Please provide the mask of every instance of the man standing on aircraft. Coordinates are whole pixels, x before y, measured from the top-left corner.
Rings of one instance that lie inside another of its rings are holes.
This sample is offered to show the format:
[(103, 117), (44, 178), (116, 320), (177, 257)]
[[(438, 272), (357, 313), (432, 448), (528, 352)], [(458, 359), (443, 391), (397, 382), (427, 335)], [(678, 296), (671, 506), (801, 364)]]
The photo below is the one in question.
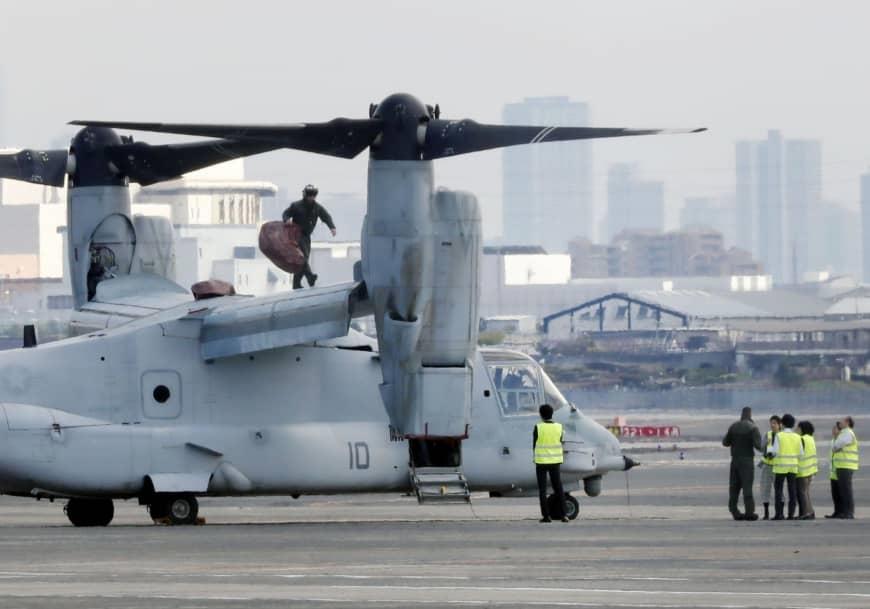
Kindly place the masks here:
[(557, 513), (552, 516), (561, 517), (562, 522), (569, 522), (564, 512), (564, 493), (560, 473), (560, 466), (563, 461), (563, 429), (561, 424), (552, 421), (553, 409), (549, 404), (542, 404), (538, 410), (543, 421), (536, 424), (533, 434), (534, 461), (536, 466), (537, 481), (542, 517), (540, 522), (545, 523), (551, 522), (547, 498), (547, 480), (548, 474), (559, 508)]
[(293, 274), (293, 290), (302, 288), (302, 276), (306, 278), (310, 287), (314, 286), (318, 276), (312, 272), (309, 262), (311, 247), (311, 236), (319, 218), (329, 227), (332, 235), (336, 236), (336, 229), (331, 216), (316, 200), (318, 189), (309, 183), (303, 190), (303, 198), (291, 204), (282, 214), (282, 218), (285, 223), (289, 221), (300, 227), (301, 232), (300, 239), (298, 244), (305, 257), (305, 265), (301, 271)]
[[(755, 506), (752, 488), (754, 480), (754, 460), (755, 450), (762, 451), (760, 431), (752, 420), (751, 407), (743, 407), (740, 420), (731, 425), (722, 441), (723, 446), (730, 447), (731, 457), (729, 492), (729, 508), (734, 520), (746, 520), (753, 521), (758, 520), (758, 516), (755, 512)], [(738, 506), (738, 498), (742, 488), (745, 513), (740, 513)]]

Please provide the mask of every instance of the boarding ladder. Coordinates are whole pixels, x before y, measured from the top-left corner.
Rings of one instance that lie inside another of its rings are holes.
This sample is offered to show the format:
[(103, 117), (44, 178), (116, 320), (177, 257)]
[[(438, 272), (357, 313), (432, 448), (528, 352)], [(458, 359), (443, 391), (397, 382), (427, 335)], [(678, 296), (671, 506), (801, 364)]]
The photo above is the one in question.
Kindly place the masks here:
[(464, 502), (471, 503), (471, 496), (467, 481), (460, 468), (456, 467), (412, 467), (410, 471), (411, 483), (419, 503), (439, 502), (446, 503)]

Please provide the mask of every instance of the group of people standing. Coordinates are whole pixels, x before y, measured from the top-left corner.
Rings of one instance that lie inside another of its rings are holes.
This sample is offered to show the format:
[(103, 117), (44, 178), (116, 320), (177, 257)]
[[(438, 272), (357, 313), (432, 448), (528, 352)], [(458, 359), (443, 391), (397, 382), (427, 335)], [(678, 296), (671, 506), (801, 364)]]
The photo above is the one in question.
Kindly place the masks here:
[[(769, 428), (762, 441), (762, 435), (752, 418), (751, 408), (745, 406), (741, 414), (741, 419), (730, 426), (723, 440), (723, 445), (731, 449), (729, 496), (729, 510), (735, 520), (758, 520), (753, 493), (756, 451), (763, 455), (757, 466), (760, 470), (760, 492), (764, 511), (763, 520), (813, 520), (815, 516), (811, 495), (811, 483), (819, 468), (814, 426), (809, 420), (796, 421), (794, 415), (788, 414), (770, 416)], [(830, 480), (834, 511), (825, 518), (854, 519), (854, 501), (852, 479), (859, 466), (859, 449), (852, 416), (847, 416), (833, 426), (830, 447)], [(745, 512), (739, 512), (738, 499), (742, 490)], [(771, 489), (773, 489), (774, 509), (772, 519), (770, 507)]]

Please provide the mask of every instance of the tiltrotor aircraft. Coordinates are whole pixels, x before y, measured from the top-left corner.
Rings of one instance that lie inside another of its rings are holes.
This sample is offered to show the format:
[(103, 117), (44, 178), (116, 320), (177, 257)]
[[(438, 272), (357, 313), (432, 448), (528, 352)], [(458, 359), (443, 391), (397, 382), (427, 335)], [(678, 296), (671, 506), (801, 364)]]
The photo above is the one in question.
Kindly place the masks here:
[[(434, 159), (506, 146), (592, 138), (655, 134), (663, 130), (504, 126), (441, 119), (439, 111), (406, 94), (395, 94), (370, 107), (369, 118), (279, 126), (201, 125), (86, 121), (68, 151), (26, 151), (0, 157), (0, 176), (59, 185), (69, 175), (68, 256), (74, 297), (73, 338), (0, 353), (0, 492), (20, 496), (67, 499), (66, 514), (76, 526), (106, 525), (113, 519), (113, 499), (138, 499), (154, 519), (183, 524), (196, 522), (199, 496), (414, 491), (419, 500), (467, 500), (472, 489), (507, 495), (535, 492), (531, 432), (540, 403), (549, 402), (565, 427), (566, 458), (562, 470), (567, 489), (581, 485), (590, 497), (599, 494), (603, 474), (632, 467), (613, 435), (568, 403), (540, 366), (524, 354), (477, 348), (481, 220), (475, 196), (433, 187)], [(153, 219), (131, 217), (128, 182), (152, 183), (235, 156), (253, 154), (284, 147), (347, 158), (370, 150), (367, 209), (362, 238), (362, 259), (353, 282), (262, 297), (227, 296), (196, 300), (171, 280), (171, 228)], [(193, 144), (150, 146), (117, 136), (112, 127), (222, 138)], [(350, 329), (351, 319), (374, 315), (377, 341)], [(565, 508), (576, 518), (577, 500), (569, 495)]]

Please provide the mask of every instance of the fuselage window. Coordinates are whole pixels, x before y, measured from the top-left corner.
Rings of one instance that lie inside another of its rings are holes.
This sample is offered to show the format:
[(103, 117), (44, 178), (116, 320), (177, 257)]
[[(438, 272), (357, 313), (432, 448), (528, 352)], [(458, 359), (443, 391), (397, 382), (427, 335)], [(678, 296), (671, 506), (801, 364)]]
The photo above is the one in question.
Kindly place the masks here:
[(509, 416), (520, 415), (536, 414), (539, 407), (539, 382), (537, 372), (532, 365), (491, 365), (490, 372), (504, 414)]

